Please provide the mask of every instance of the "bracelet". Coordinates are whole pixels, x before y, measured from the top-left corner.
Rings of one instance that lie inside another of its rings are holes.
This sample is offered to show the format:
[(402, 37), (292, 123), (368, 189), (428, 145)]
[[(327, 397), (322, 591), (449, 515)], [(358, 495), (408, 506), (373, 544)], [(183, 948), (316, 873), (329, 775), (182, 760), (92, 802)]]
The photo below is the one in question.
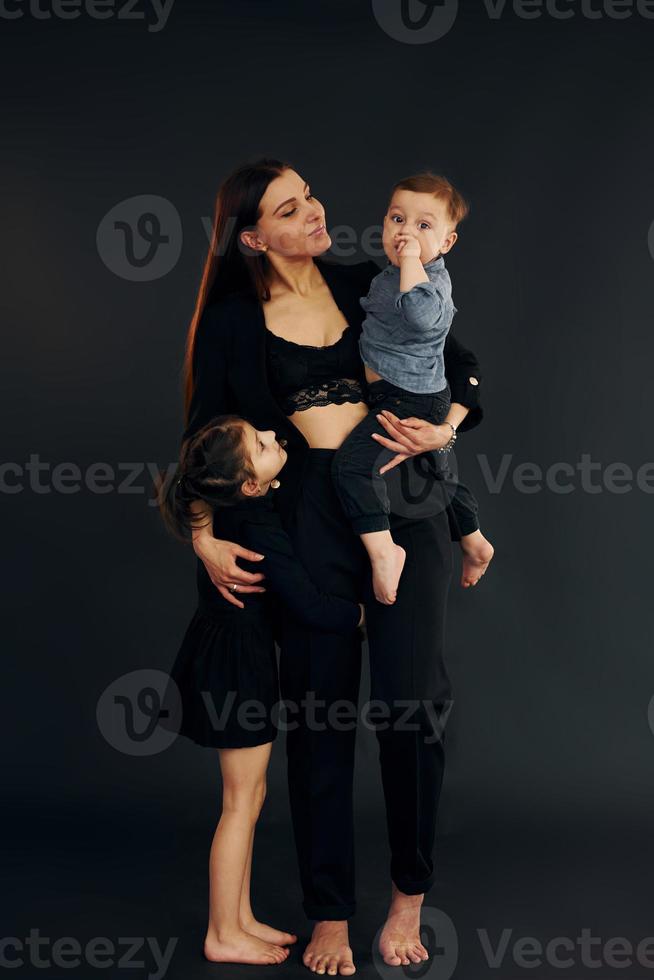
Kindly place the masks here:
[(442, 424), (448, 424), (452, 430), (452, 435), (446, 444), (446, 445), (436, 451), (440, 453), (444, 453), (449, 451), (453, 448), (457, 438), (457, 432), (455, 426), (450, 422), (446, 422)]

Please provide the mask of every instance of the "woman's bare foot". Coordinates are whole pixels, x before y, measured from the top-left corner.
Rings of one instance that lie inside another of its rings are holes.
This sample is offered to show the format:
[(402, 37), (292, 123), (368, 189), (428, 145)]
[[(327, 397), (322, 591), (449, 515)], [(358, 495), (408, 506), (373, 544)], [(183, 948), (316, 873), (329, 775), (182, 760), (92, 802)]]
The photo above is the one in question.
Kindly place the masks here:
[(461, 586), (467, 588), (476, 585), (485, 573), (494, 555), (494, 548), (478, 529), (471, 534), (462, 537), (460, 543), (463, 559)]
[(379, 951), (385, 963), (392, 966), (408, 965), (429, 960), (429, 954), (420, 939), (420, 910), (423, 900), (423, 895), (412, 896), (404, 895), (393, 885), (392, 899), (387, 918), (379, 939)]
[(220, 938), (215, 931), (209, 930), (204, 943), (204, 957), (211, 962), (240, 963), (258, 965), (276, 965), (286, 960), (289, 954), (289, 950), (280, 946), (267, 942), (240, 930)]
[(354, 965), (352, 951), (349, 945), (349, 938), (347, 921), (319, 921), (314, 928), (312, 938), (303, 955), (303, 962), (313, 973), (350, 976), (357, 971)]
[(264, 941), (279, 946), (286, 946), (297, 942), (297, 936), (274, 928), (253, 918), (249, 919), (241, 919), (240, 925), (243, 931)]
[(390, 605), (396, 602), (397, 590), (406, 558), (406, 551), (401, 546), (392, 544), (391, 548), (386, 552), (372, 558), (372, 580), (375, 597), (381, 603)]

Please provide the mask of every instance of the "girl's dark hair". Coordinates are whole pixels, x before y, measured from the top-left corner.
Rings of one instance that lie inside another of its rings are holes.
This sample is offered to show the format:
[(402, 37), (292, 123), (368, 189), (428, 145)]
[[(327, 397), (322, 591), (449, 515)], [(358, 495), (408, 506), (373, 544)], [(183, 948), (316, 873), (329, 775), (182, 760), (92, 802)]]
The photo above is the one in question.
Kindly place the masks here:
[(225, 179), (218, 191), (210, 243), (193, 316), (187, 335), (184, 368), (184, 399), (187, 422), (194, 384), (193, 373), (193, 358), (197, 328), (205, 308), (208, 304), (228, 294), (245, 291), (264, 302), (271, 298), (267, 282), (268, 260), (264, 253), (249, 251), (240, 240), (240, 232), (253, 228), (260, 217), (260, 202), (270, 183), (285, 171), (291, 168), (289, 164), (273, 158), (263, 158), (253, 163), (242, 166)]
[(175, 537), (185, 542), (190, 540), (193, 529), (203, 526), (191, 508), (194, 501), (204, 501), (213, 509), (232, 505), (243, 499), (242, 484), (246, 479), (257, 479), (245, 447), (243, 419), (232, 415), (218, 416), (183, 443), (179, 462), (174, 472), (159, 480), (157, 500), (165, 525)]

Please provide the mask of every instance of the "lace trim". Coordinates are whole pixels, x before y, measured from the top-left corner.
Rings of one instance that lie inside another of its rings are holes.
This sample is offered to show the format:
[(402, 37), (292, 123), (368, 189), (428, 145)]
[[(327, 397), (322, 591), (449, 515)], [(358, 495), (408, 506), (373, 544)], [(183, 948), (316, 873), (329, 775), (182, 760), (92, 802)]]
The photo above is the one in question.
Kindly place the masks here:
[(336, 379), (316, 385), (304, 388), (287, 396), (285, 404), (286, 414), (290, 415), (297, 411), (304, 411), (312, 407), (322, 407), (332, 404), (357, 403), (365, 400), (361, 383), (353, 379)]

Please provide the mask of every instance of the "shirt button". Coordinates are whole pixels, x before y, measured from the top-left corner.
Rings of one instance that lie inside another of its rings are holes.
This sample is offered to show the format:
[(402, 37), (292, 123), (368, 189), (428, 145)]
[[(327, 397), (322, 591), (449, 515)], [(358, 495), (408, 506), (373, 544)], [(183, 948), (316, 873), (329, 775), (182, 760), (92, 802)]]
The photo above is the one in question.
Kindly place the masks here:
[(471, 377), (468, 379), (470, 384), (476, 387), (479, 383), (478, 379), (474, 377)]

